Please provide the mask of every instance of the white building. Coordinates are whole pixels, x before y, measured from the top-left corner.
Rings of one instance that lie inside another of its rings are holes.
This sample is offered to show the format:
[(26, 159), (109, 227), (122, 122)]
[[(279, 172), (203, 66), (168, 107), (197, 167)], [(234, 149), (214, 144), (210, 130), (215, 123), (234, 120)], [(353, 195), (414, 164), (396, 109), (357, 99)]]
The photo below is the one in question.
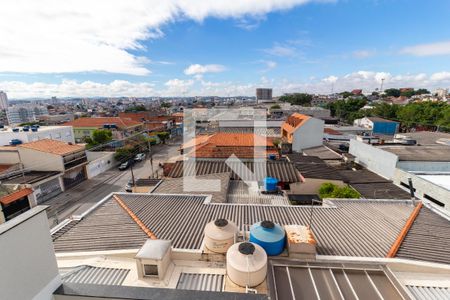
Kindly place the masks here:
[(415, 192), (415, 196), (423, 200), (429, 201), (450, 211), (450, 189), (448, 183), (450, 176), (450, 147), (438, 145), (418, 146), (389, 145), (383, 146), (373, 146), (354, 139), (351, 139), (349, 153), (355, 156), (355, 161), (363, 166), (379, 175), (391, 180), (396, 184), (406, 190), (409, 190), (409, 180), (411, 178)]
[(22, 142), (22, 143), (26, 143), (44, 139), (49, 139), (56, 140), (68, 143), (75, 143), (74, 135), (72, 126), (40, 126), (39, 128), (33, 129), (25, 127), (18, 127), (14, 128), (10, 127), (7, 127), (0, 129), (0, 146), (9, 145), (12, 140), (18, 140)]
[(1, 91), (0, 92), (0, 110), (7, 110), (8, 108), (8, 101), (7, 94), (5, 92)]
[(297, 113), (294, 113), (286, 119), (281, 128), (281, 133), (283, 140), (291, 144), (292, 144), (292, 151), (300, 152), (305, 149), (314, 147), (321, 146), (323, 142), (324, 126), (324, 121), (319, 119)]
[(37, 121), (39, 117), (44, 115), (48, 115), (48, 111), (45, 106), (31, 105), (25, 106), (15, 106), (7, 108), (7, 117), (8, 121), (11, 126), (23, 123)]
[(446, 98), (448, 94), (448, 90), (443, 88), (439, 88), (437, 89), (436, 89), (435, 93), (439, 99), (440, 98), (442, 100), (446, 100)]

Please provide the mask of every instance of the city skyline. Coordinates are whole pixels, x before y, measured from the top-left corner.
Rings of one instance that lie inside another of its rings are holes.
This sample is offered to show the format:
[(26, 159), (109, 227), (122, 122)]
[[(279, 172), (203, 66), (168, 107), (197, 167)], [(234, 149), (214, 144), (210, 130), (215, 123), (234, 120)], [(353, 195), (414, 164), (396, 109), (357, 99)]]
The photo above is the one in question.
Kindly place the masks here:
[(378, 88), (384, 78), (384, 88), (405, 87), (436, 89), (450, 87), (450, 21), (446, 17), (450, 11), (450, 4), (445, 1), (325, 1), (291, 0), (277, 1), (264, 0), (239, 3), (218, 1), (198, 3), (193, 1), (166, 1), (162, 4), (149, 1), (124, 2), (120, 1), (97, 2), (75, 1), (68, 6), (50, 2), (6, 1), (0, 15), (3, 21), (0, 57), (0, 90), (5, 91), (10, 99), (52, 97), (136, 96), (193, 96), (215, 95), (220, 96), (253, 95), (256, 87), (273, 87), (274, 96), (289, 92), (327, 93), (362, 88), (367, 92)]

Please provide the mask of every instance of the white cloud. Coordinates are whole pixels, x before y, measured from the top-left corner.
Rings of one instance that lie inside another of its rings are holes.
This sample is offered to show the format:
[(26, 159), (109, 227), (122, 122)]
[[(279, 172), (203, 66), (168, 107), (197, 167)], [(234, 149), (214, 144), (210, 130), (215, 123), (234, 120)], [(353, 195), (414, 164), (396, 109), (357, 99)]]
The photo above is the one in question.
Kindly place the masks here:
[(370, 57), (376, 54), (374, 50), (357, 50), (352, 53), (352, 55), (356, 58), (357, 58), (361, 59)]
[(277, 65), (277, 63), (273, 61), (265, 61), (267, 69), (269, 70), (274, 69)]
[(137, 83), (119, 80), (108, 83), (100, 83), (89, 81), (80, 82), (67, 80), (54, 84), (40, 82), (30, 83), (15, 81), (6, 81), (0, 82), (1, 89), (8, 93), (10, 99), (37, 97), (47, 97), (56, 96), (61, 97), (76, 96), (80, 97), (101, 96), (109, 97), (120, 96), (140, 97), (151, 96), (191, 96), (214, 95), (220, 96), (249, 95), (254, 95), (256, 87), (262, 86), (261, 84), (273, 87), (275, 95), (290, 92), (330, 93), (332, 83), (335, 92), (348, 91), (359, 88), (366, 92), (370, 92), (380, 87), (382, 79), (384, 79), (384, 89), (405, 87), (426, 88), (431, 90), (441, 87), (450, 86), (450, 72), (446, 71), (429, 74), (422, 73), (414, 74), (393, 74), (386, 72), (358, 71), (340, 76), (331, 75), (321, 78), (312, 77), (305, 81), (299, 81), (277, 80), (263, 76), (256, 82), (246, 84), (228, 81), (220, 82), (189, 79), (185, 80), (175, 78), (167, 81), (161, 86), (156, 86), (152, 83), (143, 82)]
[(287, 9), (310, 2), (315, 0), (264, 0), (230, 1), (221, 0), (211, 1), (181, 0), (133, 0), (132, 2), (124, 0), (67, 0), (63, 1), (47, 0), (34, 1), (24, 0), (3, 0), (0, 12), (0, 19), (2, 23), (0, 27), (0, 72), (39, 73), (91, 72), (95, 71), (141, 75), (148, 75), (150, 71), (145, 60), (129, 50), (147, 51), (142, 44), (143, 40), (158, 38), (164, 35), (160, 28), (170, 22), (175, 22), (180, 19), (192, 19), (200, 22), (207, 17), (242, 19), (246, 17), (263, 16), (269, 12)]
[(273, 47), (266, 49), (263, 51), (270, 55), (282, 57), (290, 57), (295, 56), (296, 52), (296, 50), (294, 47), (283, 45), (274, 45)]
[(202, 65), (198, 64), (193, 64), (184, 70), (185, 75), (192, 75), (210, 73), (217, 73), (225, 71), (226, 68), (223, 65), (215, 64)]
[(400, 52), (404, 54), (407, 54), (417, 56), (425, 56), (446, 55), (450, 55), (450, 41), (443, 41), (445, 42), (441, 42), (426, 44), (422, 44), (403, 48)]

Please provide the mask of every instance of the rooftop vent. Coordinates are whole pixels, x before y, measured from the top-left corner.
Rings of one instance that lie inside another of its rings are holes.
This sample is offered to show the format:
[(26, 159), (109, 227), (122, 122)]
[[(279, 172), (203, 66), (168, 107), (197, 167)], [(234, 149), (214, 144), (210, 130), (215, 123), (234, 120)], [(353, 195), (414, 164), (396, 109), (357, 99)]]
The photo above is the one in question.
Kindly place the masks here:
[(159, 280), (163, 280), (165, 274), (170, 264), (171, 260), (171, 241), (165, 240), (156, 240), (148, 239), (138, 252), (135, 257), (137, 265), (138, 277), (141, 279), (148, 277), (158, 278)]

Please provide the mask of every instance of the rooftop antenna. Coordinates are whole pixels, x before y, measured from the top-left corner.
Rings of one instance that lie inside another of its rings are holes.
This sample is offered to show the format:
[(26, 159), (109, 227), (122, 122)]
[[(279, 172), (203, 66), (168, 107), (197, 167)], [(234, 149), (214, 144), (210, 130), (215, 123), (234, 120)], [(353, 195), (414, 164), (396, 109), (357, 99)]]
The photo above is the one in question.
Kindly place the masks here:
[(312, 229), (313, 218), (314, 204), (316, 202), (320, 202), (315, 199), (311, 199), (311, 208), (310, 215), (309, 224), (308, 226), (311, 231)]

